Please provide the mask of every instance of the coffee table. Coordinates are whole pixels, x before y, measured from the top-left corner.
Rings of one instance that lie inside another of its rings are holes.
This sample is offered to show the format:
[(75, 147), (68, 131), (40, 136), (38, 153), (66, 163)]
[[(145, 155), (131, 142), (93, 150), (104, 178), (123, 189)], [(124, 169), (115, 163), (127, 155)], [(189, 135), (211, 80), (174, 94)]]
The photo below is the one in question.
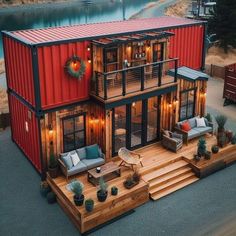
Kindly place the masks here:
[(106, 182), (107, 181), (121, 176), (121, 169), (118, 165), (113, 162), (109, 162), (101, 166), (101, 170), (98, 174), (95, 168), (88, 170), (87, 174), (87, 178), (88, 182), (92, 183), (95, 186), (99, 184), (99, 180), (102, 176)]

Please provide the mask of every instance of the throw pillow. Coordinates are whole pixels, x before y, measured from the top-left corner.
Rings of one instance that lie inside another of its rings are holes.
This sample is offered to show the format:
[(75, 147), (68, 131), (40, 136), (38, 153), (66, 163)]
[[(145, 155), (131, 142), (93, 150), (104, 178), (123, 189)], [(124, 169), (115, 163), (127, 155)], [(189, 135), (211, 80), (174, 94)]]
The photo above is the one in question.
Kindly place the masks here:
[(181, 124), (181, 128), (182, 130), (187, 132), (191, 130), (191, 125), (190, 127), (189, 121), (186, 121)]
[(205, 122), (204, 117), (200, 118), (196, 118), (197, 127), (206, 127), (206, 123)]
[(97, 144), (92, 145), (88, 146), (86, 148), (86, 159), (95, 159), (99, 157), (99, 152), (98, 148), (99, 148)]
[(80, 159), (81, 160), (86, 159), (86, 148), (84, 147), (82, 148), (76, 150), (76, 151)]
[(191, 128), (197, 127), (196, 126), (196, 118), (195, 117), (188, 120), (190, 124)]
[(76, 166), (80, 161), (80, 159), (77, 153), (75, 152), (70, 154), (73, 165), (74, 166)]
[(66, 166), (69, 171), (73, 166), (73, 165), (70, 154), (69, 152), (67, 155), (61, 155), (61, 159)]
[(170, 137), (170, 134), (168, 130), (163, 130), (163, 134), (167, 136), (168, 137)]

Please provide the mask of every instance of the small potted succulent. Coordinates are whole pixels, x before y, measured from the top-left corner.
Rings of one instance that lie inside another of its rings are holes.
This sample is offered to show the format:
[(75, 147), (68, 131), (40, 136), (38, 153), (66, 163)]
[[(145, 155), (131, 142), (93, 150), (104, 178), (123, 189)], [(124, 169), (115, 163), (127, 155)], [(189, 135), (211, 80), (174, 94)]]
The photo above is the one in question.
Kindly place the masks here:
[(98, 201), (103, 202), (106, 200), (108, 193), (107, 189), (108, 187), (107, 183), (105, 183), (104, 179), (101, 177), (99, 180), (99, 188), (97, 192), (97, 195)]
[(133, 174), (133, 175), (128, 176), (126, 180), (123, 182), (125, 188), (130, 189), (132, 188), (139, 183), (140, 179), (140, 175), (136, 170)]
[(226, 146), (227, 142), (227, 138), (224, 132), (220, 137), (219, 135), (217, 139), (218, 145), (219, 147), (224, 148)]
[(210, 151), (206, 151), (204, 155), (204, 156), (206, 160), (210, 160), (211, 158), (212, 153)]
[(94, 206), (94, 200), (90, 198), (90, 199), (85, 200), (85, 208), (87, 212), (91, 212), (93, 210)]
[(80, 181), (76, 180), (72, 180), (70, 184), (71, 186), (71, 190), (74, 194), (74, 202), (76, 206), (82, 206), (84, 201), (84, 197), (83, 192), (84, 186)]
[(116, 195), (118, 194), (118, 188), (115, 186), (114, 185), (111, 189), (111, 195), (115, 196)]
[(58, 162), (55, 157), (52, 151), (50, 153), (49, 164), (48, 169), (49, 173), (52, 178), (56, 178), (58, 175)]
[(56, 202), (56, 197), (55, 193), (51, 191), (51, 192), (48, 193), (46, 197), (49, 204), (52, 204)]
[(212, 153), (215, 154), (219, 152), (219, 147), (217, 145), (213, 145), (211, 149)]
[(198, 142), (198, 148), (197, 153), (199, 157), (204, 156), (204, 155), (206, 151), (206, 140), (202, 137), (201, 137)]
[(236, 143), (236, 134), (234, 134), (233, 138), (232, 136), (231, 144), (235, 145)]
[(194, 160), (197, 162), (201, 160), (201, 156), (197, 155), (199, 154), (194, 154)]
[(51, 190), (50, 186), (48, 185), (47, 181), (42, 181), (40, 184), (40, 192), (43, 197), (46, 197), (47, 195)]

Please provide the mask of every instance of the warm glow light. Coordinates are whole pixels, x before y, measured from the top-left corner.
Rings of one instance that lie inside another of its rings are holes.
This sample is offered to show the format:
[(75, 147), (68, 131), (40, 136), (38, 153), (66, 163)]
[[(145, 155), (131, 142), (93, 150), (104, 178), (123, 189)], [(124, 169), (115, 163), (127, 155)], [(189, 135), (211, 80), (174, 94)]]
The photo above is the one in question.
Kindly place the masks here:
[(135, 107), (136, 105), (135, 101), (134, 103), (133, 101), (132, 106)]
[(88, 59), (88, 63), (91, 63), (91, 59), (89, 57)]
[(102, 118), (101, 123), (103, 126), (105, 123), (105, 122)]
[(91, 49), (89, 45), (87, 47), (87, 51), (90, 51)]
[(172, 103), (170, 103), (168, 105), (170, 109), (172, 107)]

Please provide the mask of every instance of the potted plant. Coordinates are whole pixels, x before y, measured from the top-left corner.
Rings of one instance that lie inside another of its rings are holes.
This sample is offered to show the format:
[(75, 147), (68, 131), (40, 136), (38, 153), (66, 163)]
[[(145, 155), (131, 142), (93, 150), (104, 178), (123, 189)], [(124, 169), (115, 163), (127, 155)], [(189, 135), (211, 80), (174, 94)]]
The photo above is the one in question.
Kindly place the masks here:
[(85, 208), (87, 212), (91, 212), (93, 210), (94, 206), (94, 200), (90, 198), (90, 199), (85, 200)]
[(136, 170), (133, 174), (133, 178), (134, 182), (139, 183), (141, 177), (138, 171)]
[(111, 189), (111, 195), (115, 196), (116, 195), (118, 194), (118, 188), (115, 186), (114, 185)]
[(127, 178), (123, 183), (125, 188), (130, 189), (132, 188), (139, 183), (140, 179), (140, 174), (136, 171), (132, 174), (134, 175), (129, 175)]
[(42, 181), (40, 184), (40, 192), (43, 197), (46, 197), (47, 195), (51, 190), (50, 186), (48, 185), (47, 181)]
[(51, 191), (51, 192), (48, 193), (46, 197), (49, 204), (52, 204), (56, 202), (56, 197), (55, 193)]
[(235, 145), (236, 143), (236, 134), (235, 134), (232, 139), (231, 142), (231, 144)]
[(223, 134), (217, 137), (218, 146), (222, 148), (226, 146), (227, 142), (227, 138), (225, 133), (223, 133)]
[(76, 206), (82, 206), (84, 201), (84, 197), (83, 192), (84, 186), (82, 182), (81, 184), (81, 182), (77, 180), (73, 180), (73, 182), (72, 180), (70, 184), (71, 186), (71, 190), (74, 194), (74, 202)]
[(206, 151), (206, 140), (202, 137), (201, 137), (198, 142), (198, 148), (197, 153), (199, 157), (204, 156), (204, 155)]
[(48, 168), (49, 173), (52, 178), (56, 178), (58, 175), (58, 162), (55, 157), (53, 153), (53, 151), (50, 151), (49, 165)]
[(97, 195), (98, 201), (103, 202), (106, 200), (108, 193), (107, 189), (108, 187), (107, 183), (105, 183), (104, 179), (101, 177), (99, 180), (99, 190), (97, 191)]
[(210, 151), (206, 151), (204, 155), (204, 156), (206, 160), (210, 160), (211, 158), (212, 153)]
[(217, 145), (213, 145), (211, 149), (212, 153), (215, 154), (219, 152), (219, 147)]
[(194, 160), (197, 162), (201, 160), (201, 156), (197, 155), (199, 154), (194, 154)]
[(218, 129), (218, 133), (221, 133), (225, 131), (224, 127), (226, 122), (227, 122), (227, 117), (223, 115), (219, 115), (215, 117), (216, 123), (217, 121)]

